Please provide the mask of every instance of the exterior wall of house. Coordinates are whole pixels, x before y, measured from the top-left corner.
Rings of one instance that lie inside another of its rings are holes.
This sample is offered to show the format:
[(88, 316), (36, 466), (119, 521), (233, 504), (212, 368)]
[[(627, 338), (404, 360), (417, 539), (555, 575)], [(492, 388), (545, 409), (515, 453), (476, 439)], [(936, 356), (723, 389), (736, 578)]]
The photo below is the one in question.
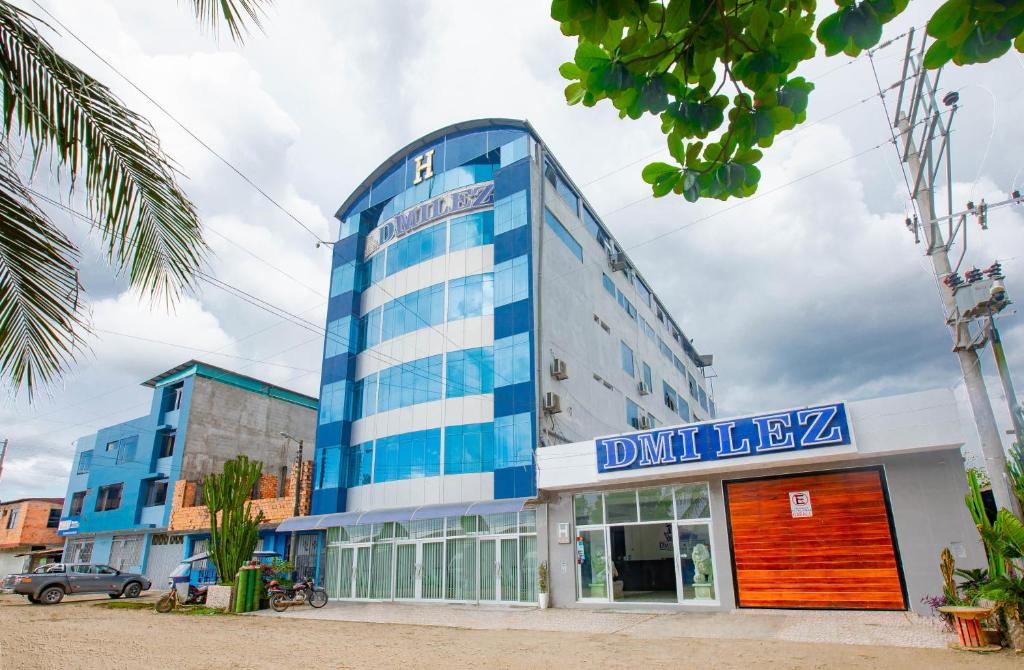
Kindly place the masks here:
[[(53, 546), (60, 543), (55, 525), (48, 525), (51, 509), (61, 509), (61, 499), (29, 499), (7, 503), (0, 503), (0, 550), (36, 546)], [(17, 515), (13, 527), (7, 528), (11, 513)]]

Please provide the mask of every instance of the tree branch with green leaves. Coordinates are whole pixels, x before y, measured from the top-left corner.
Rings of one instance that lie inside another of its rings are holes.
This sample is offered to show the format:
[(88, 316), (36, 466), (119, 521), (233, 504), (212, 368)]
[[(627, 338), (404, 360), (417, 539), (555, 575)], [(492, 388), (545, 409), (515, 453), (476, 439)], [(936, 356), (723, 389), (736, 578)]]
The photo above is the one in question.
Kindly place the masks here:
[[(648, 114), (658, 116), (673, 163), (653, 162), (641, 172), (656, 198), (673, 192), (687, 199), (745, 197), (755, 193), (762, 174), (756, 165), (778, 135), (804, 122), (813, 84), (796, 73), (800, 65), (815, 56), (818, 41), (830, 57), (841, 52), (854, 57), (880, 42), (883, 26), (904, 12), (910, 0), (835, 0), (836, 10), (818, 23), (816, 0), (552, 0), (551, 13), (565, 35), (578, 38), (575, 58), (560, 67), (560, 74), (570, 82), (565, 89), (566, 102), (591, 107), (607, 99), (623, 118), (639, 119)], [(1006, 53), (1012, 45), (1024, 53), (1024, 3), (1014, 0), (947, 0), (933, 15), (926, 28), (934, 41), (924, 57), (925, 67), (937, 68), (950, 61), (958, 65), (987, 62)], [(733, 93), (722, 93), (729, 84)]]
[[(190, 288), (207, 252), (198, 213), (178, 183), (180, 176), (148, 120), (130, 109), (105, 86), (59, 54), (39, 30), (46, 23), (5, 0), (0, 0), (0, 90), (3, 118), (0, 140), (0, 287), (0, 378), (16, 390), (26, 388), (31, 398), (35, 389), (60, 377), (81, 350), (88, 326), (81, 308), (78, 274), (79, 251), (52, 223), (44, 210), (37, 205), (27, 184), (46, 164), (57, 176), (66, 175), (69, 192), (84, 191), (89, 214), (100, 237), (103, 254), (118, 274), (126, 277), (131, 288), (158, 301), (171, 301)], [(226, 24), (235, 39), (241, 39), (247, 22), (257, 25), (265, 0), (192, 0), (196, 16), (206, 25)], [(23, 152), (29, 159), (25, 168), (19, 159)]]

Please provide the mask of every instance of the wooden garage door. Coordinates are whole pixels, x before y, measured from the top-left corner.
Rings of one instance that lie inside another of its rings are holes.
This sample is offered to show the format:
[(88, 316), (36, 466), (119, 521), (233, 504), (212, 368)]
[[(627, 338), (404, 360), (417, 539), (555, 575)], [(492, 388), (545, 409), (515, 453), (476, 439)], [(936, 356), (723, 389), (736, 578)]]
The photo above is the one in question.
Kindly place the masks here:
[[(890, 524), (881, 473), (877, 468), (726, 483), (733, 562), (739, 607), (868, 609), (906, 609), (906, 604)], [(809, 492), (810, 516), (800, 516), (807, 508), (791, 505), (790, 493)]]

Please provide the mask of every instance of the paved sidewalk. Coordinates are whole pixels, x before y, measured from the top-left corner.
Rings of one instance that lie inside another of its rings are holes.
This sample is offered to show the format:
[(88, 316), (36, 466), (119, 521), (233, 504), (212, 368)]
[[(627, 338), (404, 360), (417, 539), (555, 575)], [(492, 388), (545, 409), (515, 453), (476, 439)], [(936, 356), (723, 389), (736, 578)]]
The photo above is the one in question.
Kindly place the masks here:
[(776, 610), (740, 610), (723, 613), (706, 613), (633, 610), (549, 609), (451, 604), (422, 604), (332, 602), (323, 608), (295, 607), (282, 614), (267, 610), (251, 614), (257, 616), (428, 626), (439, 626), (483, 630), (534, 630), (541, 631), (620, 634), (640, 639), (708, 638), (831, 643), (924, 648), (945, 648), (952, 637), (943, 631), (939, 620), (907, 612), (859, 612)]

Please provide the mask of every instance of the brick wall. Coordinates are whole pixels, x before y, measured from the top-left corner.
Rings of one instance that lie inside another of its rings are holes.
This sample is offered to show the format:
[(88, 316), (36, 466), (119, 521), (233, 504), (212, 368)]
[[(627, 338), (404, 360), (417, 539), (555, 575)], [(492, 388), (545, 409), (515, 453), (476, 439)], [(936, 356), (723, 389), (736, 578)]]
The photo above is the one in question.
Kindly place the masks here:
[[(60, 544), (64, 541), (58, 537), (56, 528), (46, 528), (51, 508), (61, 509), (62, 504), (44, 500), (27, 500), (19, 502), (0, 506), (0, 548), (11, 548), (23, 546), (46, 545), (55, 545)], [(10, 514), (16, 509), (18, 515), (14, 528), (8, 529), (7, 524)]]
[[(277, 475), (267, 474), (261, 475), (256, 488), (260, 497), (252, 501), (253, 512), (262, 511), (267, 523), (276, 524), (293, 516), (295, 497), (296, 469), (294, 465), (290, 470), (283, 497), (277, 497), (278, 479)], [(169, 530), (175, 531), (208, 529), (210, 525), (208, 511), (205, 505), (195, 505), (196, 491), (200, 483), (182, 479), (175, 482), (169, 526)], [(313, 461), (305, 461), (302, 465), (302, 483), (299, 503), (300, 515), (309, 514), (312, 483)]]

